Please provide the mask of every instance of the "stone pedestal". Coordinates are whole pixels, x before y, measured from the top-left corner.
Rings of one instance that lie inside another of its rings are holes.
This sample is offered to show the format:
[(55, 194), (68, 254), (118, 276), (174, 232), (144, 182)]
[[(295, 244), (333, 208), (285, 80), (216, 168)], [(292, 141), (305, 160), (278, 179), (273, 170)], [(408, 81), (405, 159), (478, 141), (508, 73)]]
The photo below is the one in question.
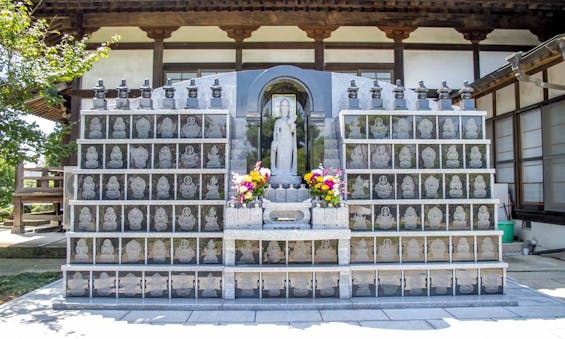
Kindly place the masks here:
[(379, 99), (381, 98), (377, 99), (372, 99), (371, 102), (372, 109), (376, 110), (380, 110), (384, 109), (383, 103), (383, 99)]
[(440, 99), (438, 102), (438, 110), (452, 110), (452, 103), (451, 99)]
[(163, 98), (162, 104), (162, 108), (165, 109), (175, 109), (176, 107), (175, 103), (175, 99), (173, 98)]
[(130, 108), (130, 100), (128, 99), (123, 98), (119, 98), (117, 99), (116, 100), (116, 109), (127, 110), (131, 109)]
[(106, 99), (98, 98), (94, 98), (93, 101), (93, 109), (96, 110), (107, 110), (107, 101)]
[(416, 104), (416, 109), (419, 110), (430, 110), (429, 101), (428, 99), (417, 99)]
[(228, 229), (246, 228), (247, 229), (261, 229), (262, 226), (263, 216), (262, 208), (258, 206), (256, 207), (245, 208), (243, 207), (232, 207), (228, 206), (225, 211), (225, 228)]
[(461, 99), (459, 104), (462, 111), (473, 111), (476, 109), (474, 99)]
[(341, 207), (312, 207), (312, 224), (314, 229), (341, 228), (348, 228), (349, 220), (349, 210), (347, 206)]
[(210, 108), (222, 108), (222, 99), (221, 97), (217, 98), (213, 97), (210, 100)]
[(349, 109), (360, 109), (359, 100), (358, 98), (349, 98), (349, 103), (348, 105)]
[(192, 98), (188, 97), (186, 103), (186, 108), (189, 109), (198, 109), (199, 107), (198, 98)]
[(394, 99), (393, 104), (393, 109), (396, 110), (406, 110), (407, 108), (406, 104), (406, 100), (404, 99)]
[(150, 98), (140, 98), (139, 101), (139, 109), (153, 109), (153, 100)]

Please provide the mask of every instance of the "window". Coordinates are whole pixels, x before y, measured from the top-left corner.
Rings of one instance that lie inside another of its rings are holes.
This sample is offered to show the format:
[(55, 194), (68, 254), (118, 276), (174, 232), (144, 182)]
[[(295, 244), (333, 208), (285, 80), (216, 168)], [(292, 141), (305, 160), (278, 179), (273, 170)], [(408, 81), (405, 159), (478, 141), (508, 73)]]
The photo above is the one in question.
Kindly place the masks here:
[(495, 133), (495, 138), (494, 142), (495, 148), (495, 154), (496, 182), (501, 183), (508, 183), (511, 199), (515, 201), (514, 168), (513, 125), (512, 116), (495, 120), (494, 119)]
[(231, 72), (233, 70), (213, 70), (197, 69), (199, 70), (181, 71), (165, 71), (165, 79), (171, 79), (173, 83), (189, 80), (193, 78), (201, 77), (218, 74), (227, 72)]
[(546, 173), (544, 186), (545, 190), (545, 210), (552, 211), (565, 212), (565, 99), (556, 103), (543, 107), (544, 130), (543, 137), (543, 162)]
[(520, 168), (521, 178), (522, 200), (522, 205), (543, 205), (543, 182), (542, 141), (541, 118), (541, 111), (539, 108), (519, 114), (521, 134), (520, 137)]

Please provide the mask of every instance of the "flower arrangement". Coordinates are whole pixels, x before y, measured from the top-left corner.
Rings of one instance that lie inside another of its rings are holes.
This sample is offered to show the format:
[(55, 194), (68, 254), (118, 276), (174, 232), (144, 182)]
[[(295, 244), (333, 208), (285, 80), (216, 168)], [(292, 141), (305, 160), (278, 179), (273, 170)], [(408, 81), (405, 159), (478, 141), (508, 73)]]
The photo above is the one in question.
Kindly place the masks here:
[(261, 166), (261, 161), (257, 161), (254, 168), (249, 174), (241, 175), (233, 172), (233, 179), (232, 177), (233, 188), (236, 194), (232, 199), (236, 200), (240, 203), (247, 203), (257, 198), (260, 198), (264, 196), (264, 190), (267, 186), (271, 175), (270, 170)]
[(341, 200), (342, 195), (346, 193), (346, 182), (342, 179), (343, 171), (339, 169), (334, 170), (332, 169), (327, 169), (320, 165), (319, 169), (316, 169), (304, 175), (304, 179), (309, 186), (311, 195), (320, 199), (329, 205), (331, 204), (337, 206)]

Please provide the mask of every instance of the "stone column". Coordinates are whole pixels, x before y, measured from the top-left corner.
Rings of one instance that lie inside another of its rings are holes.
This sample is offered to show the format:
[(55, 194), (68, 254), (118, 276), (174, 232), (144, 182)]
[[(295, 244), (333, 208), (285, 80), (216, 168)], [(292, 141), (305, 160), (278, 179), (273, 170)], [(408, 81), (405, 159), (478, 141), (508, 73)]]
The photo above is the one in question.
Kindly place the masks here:
[(352, 289), (351, 278), (352, 276), (351, 271), (347, 270), (349, 271), (341, 271), (339, 274), (339, 298), (342, 299), (350, 299), (352, 296)]
[(474, 80), (477, 80), (481, 77), (480, 72), (480, 47), (479, 42), (487, 38), (486, 37), (493, 29), (466, 28), (456, 28), (457, 31), (462, 34), (465, 39), (471, 42), (472, 46), (473, 56), (473, 68)]
[(315, 41), (314, 48), (315, 52), (315, 56), (314, 69), (322, 71), (325, 69), (324, 52), (325, 47), (324, 40), (330, 37), (332, 32), (340, 26), (330, 25), (319, 26), (313, 25), (309, 25), (307, 26), (299, 26), (300, 29), (306, 32), (307, 36)]
[(394, 40), (394, 79), (400, 79), (403, 84), (405, 82), (404, 77), (404, 65), (403, 56), (404, 48), (403, 41), (409, 37), (410, 33), (414, 31), (417, 27), (407, 26), (378, 26), (379, 29), (385, 32), (387, 38)]
[(252, 33), (261, 26), (219, 26), (219, 28), (226, 32), (229, 38), (234, 39), (235, 43), (235, 70), (238, 71), (242, 70), (242, 46), (245, 39), (250, 37)]
[(164, 83), (163, 78), (163, 57), (164, 43), (163, 41), (171, 36), (172, 32), (176, 31), (180, 26), (163, 26), (161, 27), (139, 27), (146, 33), (149, 38), (154, 40), (153, 57), (153, 68), (152, 72), (153, 82), (153, 88), (161, 87)]
[(235, 299), (235, 273), (231, 271), (226, 271), (224, 272), (223, 285), (223, 298), (227, 300), (231, 300)]

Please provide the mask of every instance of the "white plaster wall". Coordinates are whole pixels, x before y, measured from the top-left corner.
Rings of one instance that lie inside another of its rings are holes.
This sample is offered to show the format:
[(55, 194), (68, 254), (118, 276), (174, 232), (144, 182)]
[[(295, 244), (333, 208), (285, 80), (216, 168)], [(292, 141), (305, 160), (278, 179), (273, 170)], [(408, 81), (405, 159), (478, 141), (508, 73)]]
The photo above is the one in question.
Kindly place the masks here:
[(487, 111), (487, 118), (489, 118), (493, 116), (493, 111), (492, 94), (487, 94), (476, 99), (476, 106), (477, 110), (482, 111)]
[(283, 49), (265, 49), (261, 50), (242, 50), (242, 60), (245, 64), (245, 62), (314, 62), (314, 50), (288, 49), (283, 50)]
[(324, 60), (326, 63), (337, 62), (337, 63), (344, 62), (375, 63), (394, 63), (394, 54), (392, 50), (342, 50), (326, 49), (324, 52)]
[(480, 42), (480, 44), (518, 45), (530, 45), (534, 46), (541, 43), (536, 36), (532, 32), (528, 30), (512, 29), (494, 29), (491, 33), (487, 35), (486, 39)]
[(81, 87), (85, 89), (89, 89), (96, 85), (99, 78), (104, 80), (106, 88), (114, 88), (119, 85), (121, 79), (126, 79), (128, 84), (132, 88), (136, 88), (143, 84), (144, 79), (148, 78), (151, 84), (152, 74), (153, 50), (115, 50), (110, 52), (108, 59), (102, 59), (95, 64), (92, 70), (83, 75), (82, 80)]
[(184, 50), (171, 49), (167, 50), (164, 50), (163, 57), (163, 63), (179, 63), (202, 62), (235, 62), (235, 50), (226, 50), (222, 49), (218, 50), (212, 50), (208, 49), (204, 50)]
[(377, 28), (376, 26), (371, 27), (365, 26), (353, 27), (355, 26), (341, 26), (333, 32), (329, 38), (324, 40), (326, 42), (392, 42), (392, 40), (387, 38), (385, 33)]
[[(531, 82), (526, 82), (522, 81), (519, 82), (520, 104), (521, 108), (543, 101), (543, 89)], [(538, 72), (537, 74), (533, 74), (532, 76), (541, 80), (542, 78), (542, 72)]]
[(170, 38), (163, 40), (166, 42), (233, 42), (233, 40), (228, 37), (225, 31), (221, 30), (218, 26), (183, 26), (178, 29), (172, 33)]
[(470, 42), (464, 39), (462, 34), (458, 32), (453, 28), (420, 27), (413, 31), (408, 38), (402, 42), (409, 43), (447, 43), (466, 44), (470, 44)]
[(497, 115), (499, 115), (512, 111), (516, 109), (515, 104), (515, 90), (514, 83), (496, 91), (496, 111)]
[[(565, 61), (562, 62), (553, 66), (548, 69), (548, 82), (552, 83), (557, 84), (565, 85)], [(553, 90), (549, 89), (549, 98), (553, 98), (558, 96), (565, 95), (565, 91)]]
[(265, 42), (269, 41), (306, 42), (311, 42), (314, 40), (307, 37), (306, 33), (296, 26), (262, 26), (252, 33), (251, 37), (245, 40), (245, 42)]
[(481, 51), (479, 55), (480, 65), (480, 73), (481, 77), (482, 77), (490, 73), (507, 64), (505, 58), (512, 54), (511, 52), (499, 52)]
[(453, 88), (461, 88), (463, 81), (472, 81), (473, 77), (473, 69), (472, 52), (468, 51), (432, 51), (404, 50), (404, 64), (405, 86), (411, 88), (417, 87), (418, 80), (423, 80), (428, 88), (440, 88), (442, 80), (446, 80), (449, 86)]
[(96, 43), (105, 42), (111, 39), (112, 35), (120, 35), (120, 42), (153, 42), (153, 40), (149, 38), (145, 32), (138, 27), (102, 27), (90, 35), (89, 42)]
[(516, 220), (515, 227), (515, 234), (523, 240), (536, 240), (538, 244), (535, 250), (548, 250), (565, 248), (565, 226), (559, 225), (536, 222), (531, 222), (531, 228), (529, 229), (524, 228), (521, 220)]

